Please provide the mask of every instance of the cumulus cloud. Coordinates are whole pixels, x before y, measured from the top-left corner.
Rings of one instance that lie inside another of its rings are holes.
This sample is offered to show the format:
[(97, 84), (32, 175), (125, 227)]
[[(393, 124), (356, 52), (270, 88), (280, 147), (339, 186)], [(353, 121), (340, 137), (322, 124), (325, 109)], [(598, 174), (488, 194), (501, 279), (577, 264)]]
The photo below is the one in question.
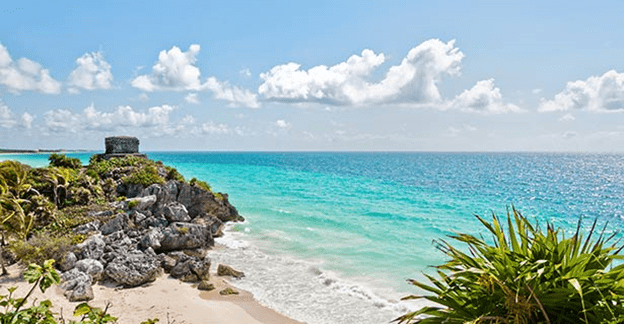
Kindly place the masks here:
[(579, 80), (567, 83), (565, 90), (559, 93), (551, 100), (543, 99), (539, 106), (539, 111), (544, 112), (560, 111), (579, 110), (584, 110), (596, 112), (607, 112), (624, 111), (624, 73), (619, 73), (614, 70), (610, 70), (601, 76), (592, 76), (585, 80)]
[(68, 110), (52, 110), (47, 112), (44, 116), (44, 122), (46, 127), (53, 132), (78, 133), (88, 131), (148, 131), (149, 135), (159, 136), (160, 135), (170, 135), (178, 133), (183, 130), (185, 125), (191, 124), (195, 121), (188, 116), (177, 122), (171, 120), (170, 115), (176, 108), (172, 106), (166, 105), (152, 107), (143, 112), (135, 111), (131, 106), (120, 106), (110, 112), (99, 111), (92, 105), (83, 110), (81, 113), (74, 113)]
[(275, 126), (282, 129), (290, 129), (292, 126), (292, 124), (283, 120), (278, 120), (275, 122)]
[(183, 99), (188, 103), (194, 104), (198, 104), (200, 103), (198, 97), (197, 93), (190, 93)]
[(437, 86), (443, 76), (459, 74), (460, 63), (464, 56), (454, 45), (454, 40), (445, 43), (437, 39), (431, 39), (411, 49), (399, 65), (390, 67), (382, 80), (376, 83), (369, 81), (373, 73), (385, 60), (384, 54), (375, 54), (372, 50), (366, 49), (359, 55), (353, 55), (346, 61), (330, 67), (322, 65), (305, 70), (300, 69), (301, 65), (296, 63), (290, 63), (273, 67), (270, 71), (259, 75), (264, 81), (257, 91), (268, 100), (292, 102), (316, 102), (337, 105), (359, 105), (383, 102), (398, 102), (422, 104), (436, 103), (442, 100)]
[(567, 122), (574, 121), (576, 119), (573, 115), (568, 113), (569, 114), (566, 114), (560, 118), (559, 119), (560, 122)]
[(204, 88), (212, 91), (215, 97), (215, 98), (225, 100), (229, 102), (231, 106), (245, 106), (251, 108), (259, 108), (259, 105), (256, 94), (252, 93), (248, 90), (243, 89), (230, 85), (226, 82), (221, 82), (213, 77), (209, 77), (203, 87)]
[(0, 127), (7, 128), (12, 128), (16, 123), (12, 112), (10, 108), (5, 104), (1, 101), (0, 102)]
[(471, 112), (487, 114), (495, 114), (511, 112), (522, 112), (522, 109), (515, 105), (503, 102), (502, 95), (499, 88), (495, 87), (493, 79), (479, 81), (470, 89), (464, 91), (455, 97), (451, 104), (452, 108), (467, 112)]
[(69, 91), (76, 93), (81, 89), (87, 90), (106, 89), (110, 89), (113, 78), (110, 65), (104, 58), (101, 52), (95, 52), (91, 53), (86, 53), (82, 56), (76, 59), (77, 66), (70, 74), (67, 82), (69, 87)]
[(61, 90), (61, 83), (51, 77), (48, 69), (44, 69), (40, 64), (26, 58), (20, 58), (15, 62), (11, 57), (6, 47), (0, 44), (0, 85), (4, 86), (11, 92), (17, 93), (23, 91), (34, 91), (51, 94), (58, 94)]
[(209, 90), (213, 92), (216, 98), (228, 101), (231, 105), (236, 106), (240, 105), (255, 108), (259, 106), (257, 99), (257, 95), (249, 91), (230, 85), (226, 82), (222, 82), (213, 77), (208, 78), (205, 82), (201, 82), (201, 73), (199, 68), (195, 65), (200, 48), (199, 44), (191, 44), (187, 52), (184, 52), (174, 45), (169, 51), (164, 50), (159, 53), (158, 60), (152, 68), (151, 74), (141, 75), (132, 80), (131, 85), (146, 92), (159, 91), (200, 91)]
[(231, 129), (225, 124), (218, 124), (211, 121), (204, 123), (200, 126), (200, 129), (201, 133), (205, 134), (218, 135), (222, 135), (231, 133)]
[(30, 129), (34, 120), (35, 117), (30, 114), (26, 112), (22, 114), (21, 119), (21, 126), (27, 129)]

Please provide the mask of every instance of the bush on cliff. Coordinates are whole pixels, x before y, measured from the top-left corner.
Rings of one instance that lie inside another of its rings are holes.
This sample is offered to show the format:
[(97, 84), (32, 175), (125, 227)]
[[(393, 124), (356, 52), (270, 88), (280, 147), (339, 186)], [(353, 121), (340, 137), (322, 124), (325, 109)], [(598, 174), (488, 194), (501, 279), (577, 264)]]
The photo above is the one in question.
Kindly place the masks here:
[(612, 266), (613, 260), (624, 259), (619, 253), (623, 247), (610, 243), (614, 236), (605, 237), (604, 228), (595, 242), (591, 240), (596, 224), (595, 220), (585, 241), (580, 231), (581, 220), (573, 237), (566, 238), (561, 229), (555, 229), (550, 223), (543, 231), (538, 225), (534, 226), (514, 208), (512, 214), (507, 214), (507, 232), (503, 228), (500, 219), (494, 215), (491, 223), (477, 216), (478, 220), (491, 232), (494, 245), (487, 244), (484, 239), (466, 234), (458, 234), (449, 237), (467, 245), (469, 254), (462, 252), (444, 240), (437, 241), (438, 248), (451, 259), (446, 263), (436, 267), (439, 278), (426, 275), (432, 286), (412, 279), (410, 283), (433, 294), (424, 296), (410, 296), (405, 299), (426, 299), (438, 305), (426, 307), (404, 315), (394, 321), (404, 323), (623, 323), (624, 316), (624, 265)]
[(53, 153), (49, 155), (50, 166), (57, 167), (68, 168), (73, 169), (77, 169), (82, 167), (81, 161), (77, 158), (73, 158), (65, 156), (66, 155)]

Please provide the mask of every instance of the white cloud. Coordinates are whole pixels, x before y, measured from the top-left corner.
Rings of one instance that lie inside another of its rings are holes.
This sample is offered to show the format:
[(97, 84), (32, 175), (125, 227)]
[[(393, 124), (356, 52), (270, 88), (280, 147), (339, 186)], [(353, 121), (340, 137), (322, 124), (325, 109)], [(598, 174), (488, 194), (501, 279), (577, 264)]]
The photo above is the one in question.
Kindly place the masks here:
[(279, 128), (286, 129), (290, 129), (292, 126), (292, 124), (283, 120), (278, 120), (275, 122), (275, 126), (277, 126)]
[(360, 105), (383, 102), (399, 102), (421, 104), (437, 103), (442, 100), (437, 86), (443, 75), (455, 75), (459, 73), (460, 63), (464, 56), (454, 45), (454, 40), (445, 43), (437, 39), (431, 39), (413, 48), (399, 65), (390, 67), (384, 78), (379, 83), (372, 83), (368, 81), (375, 69), (385, 62), (385, 54), (375, 54), (372, 50), (366, 49), (362, 51), (361, 56), (353, 55), (346, 61), (330, 67), (322, 65), (305, 70), (300, 69), (300, 64), (290, 63), (273, 67), (270, 71), (259, 75), (265, 82), (259, 86), (258, 92), (269, 100), (292, 102), (316, 102), (337, 105)]
[(238, 72), (241, 74), (245, 76), (246, 77), (251, 77), (252, 75), (251, 70), (249, 68), (245, 68), (247, 69), (244, 69)]
[(200, 129), (201, 133), (205, 134), (216, 135), (221, 135), (228, 134), (232, 132), (230, 128), (225, 124), (218, 124), (211, 121), (204, 123), (200, 126)]
[(486, 80), (478, 81), (473, 88), (463, 91), (461, 94), (457, 95), (451, 103), (452, 108), (467, 112), (473, 112), (487, 114), (495, 114), (511, 112), (520, 112), (524, 111), (517, 106), (512, 104), (506, 104), (503, 102), (502, 95), (499, 88), (495, 87), (493, 78)]
[(193, 116), (187, 116), (176, 122), (171, 120), (170, 115), (177, 107), (166, 105), (152, 107), (143, 112), (135, 111), (131, 106), (120, 106), (110, 112), (99, 111), (92, 105), (83, 110), (81, 113), (76, 113), (66, 110), (51, 110), (44, 114), (44, 122), (47, 129), (53, 132), (68, 133), (77, 133), (91, 131), (117, 132), (121, 131), (135, 133), (144, 132), (148, 135), (158, 136), (163, 135), (171, 135), (179, 133), (184, 130), (186, 126), (194, 122)]
[(82, 56), (76, 59), (77, 66), (70, 74), (67, 82), (69, 87), (69, 91), (76, 93), (81, 89), (87, 90), (106, 89), (110, 89), (113, 78), (110, 65), (104, 58), (101, 52), (95, 52), (91, 53), (86, 53)]
[(0, 44), (0, 84), (6, 87), (8, 91), (16, 93), (23, 91), (34, 91), (51, 94), (56, 94), (60, 93), (61, 87), (61, 83), (51, 77), (48, 69), (44, 69), (39, 63), (30, 60), (26, 58), (20, 58), (15, 62), (11, 57), (6, 47)]
[(566, 114), (560, 118), (559, 117), (559, 121), (564, 122), (574, 121), (576, 119), (572, 114), (568, 113), (569, 114)]
[(247, 90), (232, 86), (225, 82), (221, 82), (211, 76), (202, 87), (211, 90), (217, 99), (227, 100), (231, 106), (245, 106), (251, 108), (259, 108), (259, 104), (257, 100), (257, 95)]
[(578, 133), (574, 131), (566, 131), (562, 136), (566, 139), (568, 139), (578, 136)]
[(164, 50), (159, 53), (158, 61), (152, 68), (152, 74), (140, 75), (131, 82), (132, 86), (148, 92), (157, 91), (198, 91), (209, 90), (213, 92), (216, 98), (228, 101), (232, 106), (246, 106), (252, 108), (260, 107), (255, 93), (230, 85), (226, 82), (222, 82), (213, 77), (208, 78), (203, 84), (201, 81), (201, 73), (199, 68), (195, 66), (200, 49), (200, 45), (196, 44), (191, 44), (187, 52), (182, 52), (178, 47), (174, 46), (168, 51)]
[(21, 119), (21, 126), (27, 129), (30, 129), (35, 118), (35, 117), (30, 114), (26, 112), (22, 114)]
[[(5, 104), (1, 101), (0, 102), (0, 127), (7, 128), (12, 128), (16, 123), (12, 112), (10, 108)], [(0, 61), (2, 59), (1, 55), (0, 57)]]
[(198, 104), (200, 103), (198, 97), (197, 93), (190, 93), (183, 99), (188, 103), (194, 104)]
[(577, 110), (584, 110), (596, 112), (603, 112), (624, 111), (624, 73), (619, 73), (614, 70), (610, 70), (601, 76), (592, 76), (585, 80), (579, 80), (567, 83), (566, 89), (556, 95), (552, 100), (543, 99), (539, 106), (539, 111), (543, 112)]

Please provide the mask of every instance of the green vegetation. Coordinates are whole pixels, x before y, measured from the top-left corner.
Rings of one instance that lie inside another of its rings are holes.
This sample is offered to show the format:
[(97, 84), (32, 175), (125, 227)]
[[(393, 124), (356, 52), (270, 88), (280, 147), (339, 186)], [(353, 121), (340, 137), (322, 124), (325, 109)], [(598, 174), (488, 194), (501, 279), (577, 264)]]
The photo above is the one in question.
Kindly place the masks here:
[(224, 200), (224, 196), (220, 193), (216, 192), (218, 193), (214, 193), (215, 199), (219, 200), (217, 201), (222, 201)]
[(196, 179), (198, 178), (193, 177), (189, 182), (190, 185), (199, 187), (209, 192), (212, 192), (210, 185), (207, 182)]
[(74, 169), (78, 169), (82, 167), (81, 161), (77, 158), (73, 158), (60, 154), (53, 153), (49, 155), (50, 166), (57, 167)]
[[(0, 235), (2, 242), (8, 242), (7, 246), (0, 244), (0, 265), (2, 274), (6, 273), (2, 252), (5, 247), (20, 260), (27, 263), (40, 263), (48, 259), (59, 260), (74, 245), (83, 241), (87, 237), (73, 233), (72, 228), (94, 220), (87, 214), (109, 209), (107, 202), (127, 200), (122, 196), (118, 197), (117, 189), (119, 184), (139, 184), (145, 187), (156, 183), (163, 184), (167, 180), (185, 181), (183, 177), (176, 169), (148, 159), (132, 156), (107, 160), (98, 160), (96, 156), (92, 157), (88, 166), (81, 166), (80, 160), (53, 153), (49, 158), (50, 166), (42, 168), (33, 168), (15, 161), (0, 161)], [(210, 187), (207, 183), (194, 178), (191, 184), (210, 191)], [(134, 208), (139, 202), (131, 201), (128, 208)]]
[[(491, 223), (477, 216), (478, 220), (491, 232), (494, 245), (489, 245), (481, 238), (466, 234), (458, 234), (449, 237), (468, 246), (469, 254), (462, 252), (444, 240), (437, 241), (438, 248), (451, 259), (446, 263), (436, 267), (439, 278), (426, 275), (431, 285), (410, 279), (412, 284), (433, 294), (424, 296), (410, 296), (405, 299), (425, 299), (440, 305), (422, 308), (418, 311), (406, 314), (395, 320), (401, 323), (563, 323), (624, 323), (624, 265), (613, 266), (612, 261), (624, 259), (619, 253), (623, 247), (611, 242), (613, 236), (605, 237), (604, 228), (595, 242), (591, 240), (596, 224), (595, 220), (586, 240), (580, 232), (581, 224), (580, 219), (575, 234), (567, 239), (562, 231), (548, 223), (544, 232), (538, 224), (534, 226), (514, 208), (512, 214), (507, 214), (507, 232), (498, 217), (494, 216)], [(426, 315), (421, 320), (419, 315)]]
[(158, 170), (153, 166), (148, 165), (133, 172), (129, 175), (123, 178), (122, 181), (128, 184), (140, 184), (144, 186), (148, 186), (152, 184), (164, 184), (165, 180), (158, 174)]
[(132, 209), (139, 205), (139, 201), (137, 200), (132, 200), (128, 202), (128, 208), (131, 209)]

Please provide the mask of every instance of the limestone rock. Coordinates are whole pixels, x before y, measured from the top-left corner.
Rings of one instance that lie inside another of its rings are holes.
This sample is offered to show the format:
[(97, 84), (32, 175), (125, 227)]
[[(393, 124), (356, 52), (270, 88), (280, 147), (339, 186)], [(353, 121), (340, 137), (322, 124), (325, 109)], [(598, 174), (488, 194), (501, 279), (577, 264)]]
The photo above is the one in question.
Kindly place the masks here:
[(127, 200), (128, 204), (128, 208), (129, 207), (131, 203), (136, 205), (131, 209), (142, 211), (147, 210), (152, 208), (156, 202), (157, 200), (157, 196), (155, 195), (149, 195), (147, 196), (138, 197), (132, 198)]
[(194, 259), (189, 259), (178, 263), (171, 269), (170, 273), (172, 277), (177, 278), (185, 282), (194, 282), (200, 280), (209, 280), (209, 271), (211, 263), (209, 259), (200, 260)]
[(222, 295), (226, 296), (227, 295), (235, 295), (239, 294), (239, 292), (233, 289), (228, 287), (220, 291), (219, 294)]
[(218, 265), (217, 274), (219, 276), (230, 276), (234, 277), (238, 279), (244, 277), (244, 273), (240, 271), (235, 270), (229, 266), (221, 264)]
[(73, 232), (79, 234), (86, 234), (92, 232), (98, 231), (101, 224), (99, 220), (94, 220), (94, 221), (84, 224), (78, 226), (74, 228), (73, 227)]
[(95, 281), (99, 280), (102, 276), (104, 269), (102, 263), (97, 260), (91, 259), (83, 259), (76, 262), (75, 267), (78, 271), (89, 274)]
[(128, 214), (124, 213), (121, 213), (117, 215), (117, 216), (100, 227), (100, 230), (104, 236), (112, 233), (115, 232), (123, 230), (127, 228), (128, 222)]
[(211, 283), (206, 280), (202, 280), (199, 284), (197, 288), (199, 289), (197, 290), (201, 290), (210, 291), (215, 289), (215, 288), (214, 284)]
[(178, 202), (169, 203), (163, 207), (163, 214), (169, 222), (187, 222), (192, 221), (185, 206)]
[(58, 264), (60, 270), (63, 271), (68, 271), (75, 267), (77, 260), (76, 256), (73, 252), (69, 252), (63, 256)]
[(150, 247), (155, 250), (159, 250), (161, 246), (160, 240), (161, 241), (164, 237), (164, 236), (160, 229), (156, 228), (151, 229), (148, 233), (144, 235), (139, 244), (139, 248), (146, 249)]
[(80, 252), (81, 259), (87, 258), (94, 259), (99, 259), (104, 253), (104, 249), (106, 245), (103, 239), (102, 235), (98, 234), (99, 235), (94, 235), (89, 238), (82, 243), (78, 244), (77, 247)]
[(162, 230), (163, 237), (160, 241), (160, 251), (170, 251), (177, 250), (192, 249), (214, 245), (214, 241), (209, 230), (206, 226), (191, 223), (175, 222)]
[(156, 258), (154, 256), (153, 258), (139, 251), (135, 251), (135, 252), (117, 256), (116, 258), (109, 262), (105, 269), (105, 274), (113, 281), (125, 287), (135, 287), (155, 280), (160, 274), (161, 269)]
[(62, 282), (61, 287), (64, 291), (64, 296), (72, 302), (81, 301), (86, 301), (90, 300), (94, 298), (92, 287), (91, 289), (92, 278), (89, 274), (82, 272), (75, 268), (71, 270), (66, 272), (61, 275)]

